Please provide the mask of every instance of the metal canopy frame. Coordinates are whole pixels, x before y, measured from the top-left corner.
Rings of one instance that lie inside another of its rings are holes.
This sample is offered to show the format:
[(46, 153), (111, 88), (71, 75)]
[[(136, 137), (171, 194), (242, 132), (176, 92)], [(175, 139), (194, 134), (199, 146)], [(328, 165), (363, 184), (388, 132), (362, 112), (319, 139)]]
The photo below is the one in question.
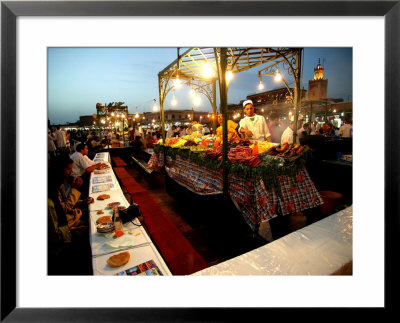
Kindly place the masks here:
[[(224, 48), (214, 48), (210, 47), (202, 48), (199, 47), (186, 49), (181, 55), (179, 47), (177, 50), (177, 59), (172, 62), (158, 73), (160, 116), (161, 122), (163, 143), (165, 143), (165, 134), (164, 103), (169, 92), (174, 89), (173, 81), (178, 79), (183, 84), (191, 86), (200, 93), (206, 96), (210, 103), (215, 115), (217, 110), (216, 101), (216, 87), (218, 82), (220, 94), (220, 108), (223, 118), (223, 152), (222, 156), (223, 166), (223, 187), (224, 197), (228, 197), (227, 148), (227, 94), (229, 83), (226, 79), (226, 72), (230, 71), (233, 75), (259, 66), (265, 65), (259, 72), (257, 76), (271, 75), (277, 68), (280, 63), (283, 67), (294, 80), (294, 93), (289, 92), (293, 99), (295, 111), (294, 136), (294, 141), (296, 140), (297, 130), (297, 121), (299, 113), (300, 99), (301, 61), (302, 48), (244, 48), (240, 47)], [(203, 68), (207, 63), (210, 69), (211, 75), (207, 77), (203, 74)], [(216, 120), (214, 119), (213, 129), (216, 129)], [(286, 82), (283, 78), (284, 85), (288, 87)]]

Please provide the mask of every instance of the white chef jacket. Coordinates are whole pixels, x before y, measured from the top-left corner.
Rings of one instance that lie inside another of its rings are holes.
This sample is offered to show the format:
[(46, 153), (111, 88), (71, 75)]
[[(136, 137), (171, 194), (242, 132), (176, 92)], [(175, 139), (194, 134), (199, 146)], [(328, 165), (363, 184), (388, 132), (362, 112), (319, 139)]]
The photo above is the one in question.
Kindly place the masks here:
[(243, 128), (247, 130), (250, 130), (253, 134), (254, 135), (250, 138), (245, 138), (253, 142), (257, 141), (260, 142), (266, 141), (267, 138), (271, 136), (265, 119), (263, 116), (255, 114), (254, 117), (254, 121), (251, 120), (252, 117), (245, 116), (244, 118), (240, 120), (239, 125), (239, 133), (241, 128)]
[(294, 131), (288, 126), (284, 131), (281, 137), (281, 145), (283, 145), (286, 141), (288, 144), (292, 144), (293, 142), (293, 135)]
[(73, 170), (72, 175), (75, 176), (81, 176), (85, 173), (86, 169), (87, 168), (96, 164), (97, 163), (91, 160), (85, 155), (86, 156), (83, 155), (79, 152), (75, 152), (69, 157), (74, 161), (73, 166)]

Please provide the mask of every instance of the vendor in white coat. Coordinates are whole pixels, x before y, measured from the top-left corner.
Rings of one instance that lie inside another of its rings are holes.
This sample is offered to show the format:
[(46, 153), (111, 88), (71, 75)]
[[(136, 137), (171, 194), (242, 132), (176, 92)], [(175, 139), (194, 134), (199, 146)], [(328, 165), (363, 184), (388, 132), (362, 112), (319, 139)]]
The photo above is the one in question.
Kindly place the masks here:
[(243, 102), (244, 113), (245, 117), (239, 121), (239, 132), (245, 135), (245, 138), (253, 142), (257, 141), (260, 142), (266, 141), (270, 141), (271, 135), (268, 128), (265, 118), (262, 116), (254, 113), (254, 108), (252, 100), (247, 100)]

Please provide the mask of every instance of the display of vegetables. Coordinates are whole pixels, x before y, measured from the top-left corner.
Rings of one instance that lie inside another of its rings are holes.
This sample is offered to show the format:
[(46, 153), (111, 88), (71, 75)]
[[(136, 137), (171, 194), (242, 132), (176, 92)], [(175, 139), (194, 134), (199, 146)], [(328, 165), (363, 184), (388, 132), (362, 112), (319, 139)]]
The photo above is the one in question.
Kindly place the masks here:
[(206, 147), (201, 145), (198, 145), (194, 146), (190, 146), (190, 150), (194, 152), (206, 151), (209, 149)]
[(178, 137), (178, 141), (170, 146), (173, 148), (183, 148), (187, 141), (187, 140), (179, 138)]
[[(310, 150), (309, 146), (302, 146), (298, 144), (288, 144), (278, 145), (265, 141), (252, 144), (247, 140), (242, 139), (238, 142), (228, 142), (227, 148), (228, 154), (227, 156), (230, 163), (235, 164), (242, 164), (243, 166), (256, 167), (262, 162), (268, 162), (272, 160), (279, 161), (278, 164), (283, 165), (287, 162), (291, 163), (304, 156), (304, 153)], [(187, 149), (187, 153), (194, 152), (206, 152), (198, 156), (203, 159), (221, 161), (223, 146), (216, 141), (218, 137), (210, 135), (204, 136), (197, 136), (192, 134), (181, 138), (175, 137), (165, 139), (165, 146), (169, 147), (182, 149), (181, 154)], [(179, 153), (179, 150), (175, 152), (171, 150), (168, 154), (174, 154)], [(158, 143), (162, 145), (161, 139)]]
[(165, 145), (167, 146), (171, 146), (177, 143), (180, 139), (179, 137), (169, 137), (171, 138), (166, 138), (165, 141)]
[[(276, 146), (276, 145), (267, 141), (263, 141), (265, 142), (258, 142), (258, 152), (261, 153), (262, 153)], [(254, 144), (251, 144), (249, 147), (253, 149), (254, 148)]]
[(184, 143), (184, 147), (198, 146), (197, 145), (197, 143), (195, 141), (191, 140), (187, 140), (185, 144)]

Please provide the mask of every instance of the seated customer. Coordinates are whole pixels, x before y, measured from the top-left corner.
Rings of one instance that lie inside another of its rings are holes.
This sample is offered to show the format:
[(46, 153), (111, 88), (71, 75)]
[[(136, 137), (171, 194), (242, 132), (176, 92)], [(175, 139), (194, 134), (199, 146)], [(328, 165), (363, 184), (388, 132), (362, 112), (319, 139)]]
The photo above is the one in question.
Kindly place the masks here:
[(53, 203), (58, 202), (66, 216), (69, 227), (75, 227), (85, 225), (87, 225), (86, 221), (82, 221), (82, 214), (83, 216), (82, 208), (85, 212), (85, 218), (88, 218), (87, 209), (87, 203), (94, 202), (92, 198), (89, 198), (84, 201), (78, 199), (81, 195), (78, 189), (82, 184), (82, 179), (79, 177), (72, 178), (71, 175), (73, 161), (67, 157), (59, 156), (56, 161), (49, 169), (49, 174), (48, 186), (51, 191), (48, 195), (52, 197)]
[(83, 182), (81, 177), (75, 177), (71, 176), (73, 169), (73, 161), (68, 157), (59, 156), (50, 171), (52, 177), (60, 177), (59, 182), (63, 181), (58, 188), (58, 198), (62, 207), (66, 214), (73, 214), (75, 208), (87, 211), (87, 204), (94, 202), (93, 198), (89, 197), (84, 200), (80, 200), (81, 193), (79, 190), (82, 186)]
[(82, 192), (85, 197), (88, 195), (89, 184), (90, 174), (93, 170), (100, 168), (104, 163), (97, 163), (89, 159), (87, 155), (88, 153), (88, 149), (86, 144), (80, 144), (76, 146), (76, 151), (70, 157), (73, 161), (73, 167), (72, 176), (81, 176), (83, 180), (83, 190)]
[(82, 176), (86, 174), (84, 173), (90, 173), (94, 170), (99, 168), (105, 163), (97, 163), (91, 160), (87, 157), (88, 152), (88, 148), (86, 144), (78, 144), (76, 148), (76, 151), (70, 157), (73, 161), (73, 170), (72, 175), (75, 176)]
[[(48, 239), (47, 243), (48, 247), (48, 275), (92, 275), (93, 273), (91, 266), (91, 253), (87, 228), (82, 226), (76, 227), (68, 225), (68, 223), (64, 212), (56, 197), (49, 190), (48, 207)], [(53, 187), (49, 186), (50, 190)]]

